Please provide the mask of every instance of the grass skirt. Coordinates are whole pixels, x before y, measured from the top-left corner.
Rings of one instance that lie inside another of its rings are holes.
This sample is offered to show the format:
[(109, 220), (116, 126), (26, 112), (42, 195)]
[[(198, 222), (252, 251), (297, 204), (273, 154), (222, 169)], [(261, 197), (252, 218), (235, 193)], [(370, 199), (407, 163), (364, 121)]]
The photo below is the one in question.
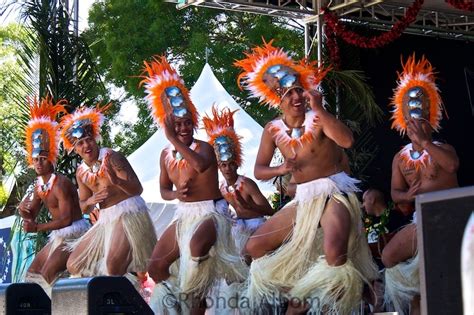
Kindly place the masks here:
[(236, 246), (239, 253), (242, 253), (247, 242), (249, 238), (265, 221), (265, 217), (257, 217), (259, 218), (245, 219), (235, 219), (232, 228), (232, 235), (235, 241)]
[(87, 277), (102, 275), (108, 275), (106, 263), (106, 258), (111, 248), (112, 238), (114, 230), (119, 224), (123, 228), (131, 249), (131, 261), (126, 272), (146, 272), (149, 259), (156, 243), (156, 236), (152, 222), (146, 205), (143, 199), (139, 196), (134, 196), (122, 201), (114, 206), (100, 210), (99, 218), (92, 228), (78, 240), (71, 245), (74, 250), (82, 241), (87, 242), (87, 245), (81, 253), (76, 257), (75, 261), (71, 263), (75, 270), (79, 270), (79, 275)]
[(404, 262), (398, 264), (391, 268), (385, 268), (385, 293), (384, 298), (387, 305), (391, 307), (401, 315), (408, 314), (409, 307), (413, 298), (420, 293), (419, 270), (419, 257), (417, 253), (414, 257)]
[[(69, 244), (74, 242), (87, 232), (91, 226), (87, 220), (83, 219), (78, 219), (80, 220), (75, 221), (69, 226), (56, 230), (51, 231), (49, 235), (49, 240), (47, 245), (52, 244), (49, 251), (48, 258), (57, 248), (63, 244)], [(69, 251), (72, 249), (68, 246), (64, 249)]]
[[(243, 281), (247, 275), (247, 268), (239, 253), (231, 236), (231, 221), (220, 208), (228, 206), (225, 201), (219, 202), (215, 205), (213, 201), (201, 201), (199, 202), (182, 202), (177, 205), (177, 209), (172, 224), (176, 224), (177, 239), (180, 251), (180, 259), (171, 266), (176, 270), (171, 270), (171, 275), (175, 274), (176, 278), (172, 276), (165, 283), (158, 283), (155, 287), (151, 300), (152, 309), (158, 314), (174, 314), (180, 311), (186, 315), (191, 305), (191, 299), (204, 299), (213, 286), (223, 279), (229, 282)], [(192, 260), (189, 243), (200, 224), (209, 218), (213, 219), (217, 232), (216, 241), (209, 253), (209, 258), (199, 263)], [(173, 298), (177, 301), (175, 306), (170, 307), (173, 303)]]
[[(263, 304), (279, 305), (283, 299), (294, 298), (301, 300), (320, 301), (320, 305), (330, 310), (343, 310), (355, 308), (361, 300), (362, 284), (367, 283), (378, 277), (377, 268), (372, 260), (365, 236), (363, 232), (359, 202), (353, 192), (357, 191), (356, 180), (351, 178), (344, 173), (340, 173), (333, 176), (298, 185), (295, 199), (289, 206), (297, 205), (296, 220), (292, 233), (284, 243), (272, 253), (253, 261), (250, 270), (250, 275), (245, 297), (249, 299), (251, 309), (258, 310)], [(323, 232), (319, 224), (329, 197), (344, 204), (351, 216), (351, 229), (349, 238), (347, 263), (342, 266), (334, 267), (328, 266), (325, 260), (319, 257), (323, 254)], [(342, 299), (334, 296), (338, 292), (346, 292)]]
[(39, 285), (45, 292), (49, 297), (51, 300), (52, 292), (52, 285), (49, 284), (44, 278), (41, 274), (34, 273), (30, 272), (26, 272), (24, 283), (35, 283)]
[[(63, 250), (68, 251), (72, 250), (66, 245), (81, 237), (91, 227), (87, 220), (81, 219), (76, 221), (75, 221), (70, 225), (66, 227), (59, 229), (51, 231), (49, 235), (49, 240), (46, 246), (50, 245), (48, 253), (47, 259), (49, 259), (52, 253), (60, 246), (65, 245)], [(52, 287), (56, 281), (61, 275), (62, 273), (58, 274), (56, 279), (50, 284), (46, 281), (42, 275), (30, 272), (27, 272), (25, 278), (25, 282), (35, 283), (39, 284), (51, 299)]]

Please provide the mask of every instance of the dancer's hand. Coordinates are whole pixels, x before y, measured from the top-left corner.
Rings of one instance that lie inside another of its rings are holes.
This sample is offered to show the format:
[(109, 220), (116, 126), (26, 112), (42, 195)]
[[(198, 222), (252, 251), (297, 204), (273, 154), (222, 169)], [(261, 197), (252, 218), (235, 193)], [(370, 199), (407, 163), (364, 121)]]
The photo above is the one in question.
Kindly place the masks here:
[(418, 119), (413, 119), (413, 118), (408, 121), (407, 128), (407, 134), (411, 141), (423, 147), (427, 144), (426, 143), (430, 142), (430, 138), (429, 136), (422, 127), (422, 121)]
[(191, 180), (192, 179), (187, 179), (189, 180), (186, 180), (177, 186), (177, 199), (180, 200), (184, 200), (188, 197), (189, 193), (189, 183)]
[(177, 136), (176, 133), (175, 127), (174, 116), (171, 114), (170, 114), (165, 117), (163, 127), (166, 138), (170, 141), (175, 140)]
[(243, 198), (240, 192), (241, 191), (235, 190), (235, 200), (238, 208), (242, 209), (240, 210), (252, 211), (259, 207), (253, 200), (252, 197), (251, 199), (250, 197), (248, 201)]
[(89, 206), (91, 206), (102, 203), (104, 201), (108, 198), (109, 194), (108, 188), (106, 187), (97, 192), (93, 193), (93, 195), (87, 199), (86, 205)]
[(297, 158), (296, 152), (293, 157), (285, 159), (284, 163), (279, 166), (280, 175), (285, 175), (289, 173), (291, 173), (297, 170), (297, 168), (298, 170), (296, 158)]
[(33, 232), (37, 232), (37, 223), (35, 221), (31, 220), (24, 220), (23, 223), (23, 227), (24, 231), (29, 233)]
[(20, 216), (23, 218), (27, 218), (31, 217), (31, 200), (29, 200), (29, 195), (28, 197), (27, 197), (20, 203), (18, 207)]
[(316, 113), (321, 111), (325, 109), (322, 105), (322, 95), (319, 91), (315, 90), (310, 90), (312, 91), (305, 90), (303, 94), (303, 96), (307, 99), (312, 110), (316, 112)]
[(419, 194), (421, 186), (421, 180), (418, 179), (413, 182), (412, 183), (406, 194), (407, 195), (407, 199), (408, 201), (412, 201), (415, 200), (416, 196), (417, 195)]

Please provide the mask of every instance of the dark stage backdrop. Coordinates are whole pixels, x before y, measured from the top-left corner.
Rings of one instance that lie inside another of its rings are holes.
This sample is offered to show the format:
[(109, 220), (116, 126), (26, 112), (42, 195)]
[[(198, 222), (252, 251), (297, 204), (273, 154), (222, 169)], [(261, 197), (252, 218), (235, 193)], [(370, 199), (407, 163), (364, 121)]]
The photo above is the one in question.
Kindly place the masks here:
[[(470, 88), (471, 98), (474, 98), (474, 44), (461, 41), (440, 39), (418, 36), (404, 35), (397, 41), (381, 49), (359, 49), (360, 66), (369, 78), (369, 82), (373, 88), (377, 102), (385, 113), (384, 121), (373, 129), (374, 135), (379, 147), (379, 151), (366, 174), (370, 177), (365, 185), (379, 187), (386, 192), (390, 192), (391, 165), (394, 154), (404, 145), (409, 142), (408, 137), (403, 138), (394, 130), (390, 129), (391, 125), (389, 107), (390, 99), (396, 86), (397, 71), (401, 71), (400, 58), (403, 54), (404, 60), (414, 51), (419, 57), (423, 54), (430, 60), (437, 73), (437, 83), (450, 119), (443, 117), (442, 128), (439, 134), (434, 134), (435, 139), (443, 140), (454, 146), (460, 159), (460, 168), (458, 172), (460, 186), (474, 185), (474, 106), (469, 99), (468, 88)], [(466, 84), (466, 72), (468, 79)]]

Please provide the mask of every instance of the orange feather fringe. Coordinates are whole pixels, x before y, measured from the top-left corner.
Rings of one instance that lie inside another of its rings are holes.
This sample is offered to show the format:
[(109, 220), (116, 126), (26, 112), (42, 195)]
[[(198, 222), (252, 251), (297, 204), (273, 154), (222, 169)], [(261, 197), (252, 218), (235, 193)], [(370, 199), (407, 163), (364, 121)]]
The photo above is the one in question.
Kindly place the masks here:
[(245, 88), (250, 91), (252, 97), (259, 98), (259, 101), (267, 104), (271, 107), (277, 108), (281, 102), (281, 97), (265, 83), (263, 79), (264, 75), (269, 68), (275, 65), (282, 65), (294, 69), (299, 75), (299, 80), (302, 86), (306, 90), (315, 90), (330, 68), (317, 67), (317, 62), (310, 62), (304, 59), (297, 63), (291, 59), (288, 54), (281, 49), (273, 46), (273, 39), (261, 47), (254, 47), (250, 53), (245, 53), (247, 58), (234, 62), (235, 66), (240, 68), (244, 71), (238, 77), (237, 82), (240, 89)]
[(194, 126), (197, 126), (198, 122), (198, 114), (196, 109), (190, 98), (188, 89), (185, 87), (184, 82), (170, 65), (164, 56), (154, 56), (151, 62), (144, 61), (144, 69), (140, 77), (144, 79), (140, 82), (140, 86), (145, 85), (146, 98), (151, 115), (157, 125), (162, 126), (167, 113), (165, 109), (165, 105), (162, 101), (162, 95), (167, 87), (175, 86), (179, 88), (185, 101), (187, 108), (191, 114)]
[(31, 167), (33, 164), (32, 154), (33, 150), (32, 136), (35, 130), (42, 129), (45, 131), (49, 140), (49, 144), (47, 160), (53, 164), (55, 164), (57, 159), (58, 154), (59, 132), (59, 127), (56, 121), (56, 118), (58, 114), (66, 112), (64, 106), (67, 102), (64, 100), (59, 100), (55, 105), (53, 102), (52, 97), (47, 96), (39, 101), (36, 98), (31, 101), (29, 98), (27, 99), (30, 109), (30, 116), (31, 118), (25, 130), (25, 141), (28, 154), (28, 163)]
[(242, 137), (238, 136), (234, 129), (234, 121), (233, 116), (237, 110), (233, 111), (226, 107), (219, 112), (215, 105), (212, 108), (212, 112), (213, 118), (206, 116), (202, 119), (204, 127), (209, 137), (209, 143), (214, 147), (215, 140), (219, 137), (223, 136), (228, 138), (232, 144), (232, 149), (234, 156), (234, 160), (236, 164), (240, 167), (242, 164), (242, 150), (241, 141)]
[(92, 129), (92, 135), (97, 142), (100, 138), (100, 128), (104, 121), (104, 113), (109, 109), (111, 105), (110, 103), (102, 107), (99, 102), (95, 108), (81, 107), (77, 109), (71, 114), (64, 116), (61, 120), (61, 138), (65, 149), (70, 152), (74, 149), (75, 143), (71, 142), (75, 139), (69, 139), (68, 135), (68, 131), (76, 121), (81, 120), (89, 119), (91, 121)]
[(404, 65), (402, 59), (403, 72), (398, 74), (398, 87), (395, 89), (391, 104), (394, 108), (392, 118), (392, 128), (396, 129), (403, 135), (406, 131), (407, 127), (407, 123), (403, 114), (403, 98), (408, 90), (416, 86), (422, 87), (426, 91), (429, 101), (429, 115), (430, 113), (429, 122), (430, 124), (435, 131), (438, 131), (440, 127), (440, 121), (442, 117), (442, 103), (438, 88), (435, 83), (434, 69), (429, 61), (424, 56), (417, 62), (415, 58), (415, 54), (411, 55)]

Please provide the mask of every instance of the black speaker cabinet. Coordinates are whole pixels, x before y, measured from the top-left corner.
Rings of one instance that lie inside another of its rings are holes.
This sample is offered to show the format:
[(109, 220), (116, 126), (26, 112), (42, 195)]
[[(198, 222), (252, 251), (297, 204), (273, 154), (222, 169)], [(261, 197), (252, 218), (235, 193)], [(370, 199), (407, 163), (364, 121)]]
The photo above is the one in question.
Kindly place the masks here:
[(465, 228), (470, 215), (474, 209), (474, 186), (446, 190), (418, 195), (416, 199), (418, 248), (420, 257), (420, 289), (422, 314), (436, 315), (457, 314), (463, 314), (461, 279), (460, 265), (461, 261), (460, 257), (462, 240)]
[(42, 288), (37, 283), (14, 283), (10, 284), (0, 284), (0, 314), (12, 315), (21, 314), (29, 314), (42, 315), (51, 314), (51, 301)]
[(52, 292), (52, 308), (53, 314), (90, 315), (110, 315), (114, 314), (129, 315), (136, 314), (142, 315), (153, 314), (151, 309), (136, 290), (129, 280), (124, 277), (102, 277), (63, 279), (59, 280), (54, 286)]

